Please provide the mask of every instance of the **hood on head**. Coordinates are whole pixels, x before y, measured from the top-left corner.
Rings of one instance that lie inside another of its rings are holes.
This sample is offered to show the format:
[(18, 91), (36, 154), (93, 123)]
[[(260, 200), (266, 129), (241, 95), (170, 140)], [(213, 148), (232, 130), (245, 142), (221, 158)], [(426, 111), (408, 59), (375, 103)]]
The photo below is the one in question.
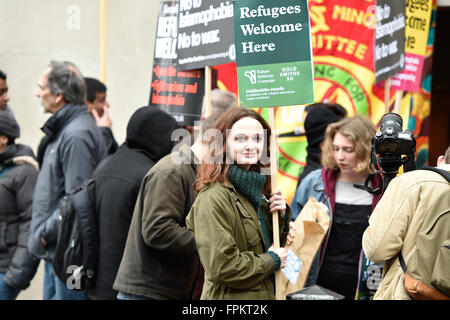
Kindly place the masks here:
[(338, 116), (328, 109), (319, 105), (314, 107), (310, 108), (304, 122), (305, 134), (307, 138), (308, 146), (318, 148), (320, 144), (325, 138), (325, 133), (328, 125), (335, 122), (337, 122), (341, 119)]
[(12, 114), (8, 111), (4, 110), (0, 110), (0, 134), (6, 135), (7, 137), (11, 139), (15, 139), (20, 137), (20, 128), (16, 120)]
[(174, 144), (171, 140), (172, 132), (179, 127), (175, 119), (170, 115), (164, 111), (156, 107), (145, 106), (136, 110), (131, 117), (127, 126), (127, 135), (125, 143), (128, 147), (135, 149), (140, 149), (146, 152), (153, 161), (156, 162), (163, 157), (171, 152)]

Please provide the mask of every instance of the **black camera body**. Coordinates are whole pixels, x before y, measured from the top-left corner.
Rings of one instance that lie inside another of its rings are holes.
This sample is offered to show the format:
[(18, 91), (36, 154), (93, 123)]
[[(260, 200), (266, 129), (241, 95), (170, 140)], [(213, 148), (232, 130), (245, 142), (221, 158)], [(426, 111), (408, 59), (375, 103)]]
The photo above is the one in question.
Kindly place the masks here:
[(416, 141), (412, 132), (408, 130), (402, 132), (403, 122), (401, 116), (395, 113), (387, 113), (382, 118), (380, 124), (380, 130), (372, 139), (372, 152), (378, 163), (385, 175), (395, 176), (398, 172), (399, 167), (412, 159), (413, 161), (416, 148)]
[(415, 162), (414, 155), (416, 148), (416, 141), (412, 132), (408, 130), (402, 132), (403, 122), (401, 116), (395, 113), (387, 113), (382, 118), (380, 124), (380, 131), (372, 138), (371, 149), (371, 163), (375, 165), (377, 172), (381, 174), (383, 178), (383, 182), (382, 186), (375, 189), (371, 188), (368, 184), (370, 177), (368, 177), (363, 185), (353, 184), (355, 188), (361, 189), (375, 195), (382, 194), (387, 187), (391, 180), (395, 178), (398, 173), (400, 165), (404, 165), (404, 172), (415, 170)]

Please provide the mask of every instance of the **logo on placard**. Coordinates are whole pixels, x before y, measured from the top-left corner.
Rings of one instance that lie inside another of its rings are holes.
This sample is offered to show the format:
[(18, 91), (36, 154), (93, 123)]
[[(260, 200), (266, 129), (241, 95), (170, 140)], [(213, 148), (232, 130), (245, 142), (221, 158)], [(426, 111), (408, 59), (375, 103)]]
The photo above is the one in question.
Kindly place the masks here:
[(250, 71), (245, 71), (244, 75), (249, 78), (249, 79), (251, 83), (252, 84), (256, 84), (257, 80), (256, 75), (256, 70), (248, 70)]

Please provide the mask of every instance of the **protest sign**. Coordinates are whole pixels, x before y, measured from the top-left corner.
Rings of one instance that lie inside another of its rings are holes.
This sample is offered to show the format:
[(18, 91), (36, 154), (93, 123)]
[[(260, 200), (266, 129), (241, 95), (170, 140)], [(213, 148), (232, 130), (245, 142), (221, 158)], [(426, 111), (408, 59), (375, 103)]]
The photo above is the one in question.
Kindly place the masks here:
[(154, 61), (150, 94), (149, 105), (158, 107), (172, 115), (180, 125), (186, 125), (193, 126), (195, 121), (199, 121), (201, 118), (202, 107), (204, 92), (204, 70), (180, 71), (175, 64), (177, 56), (176, 50), (177, 34), (177, 26), (178, 4), (176, 1), (162, 1), (160, 5), (155, 45)]
[(421, 85), (424, 61), (426, 55), (427, 43), (430, 25), (432, 8), (433, 8), (432, 0), (425, 0), (421, 1), (406, 1), (406, 17), (405, 40), (405, 68), (403, 71), (391, 78), (391, 88), (414, 92), (418, 92)]
[(296, 105), (312, 103), (314, 99), (310, 27), (307, 0), (285, 0), (281, 1), (259, 0), (234, 0), (234, 30), (238, 84), (241, 107), (267, 107)]
[(179, 0), (178, 38), (177, 51), (178, 58), (177, 63), (180, 70), (188, 70), (223, 64), (231, 62), (235, 60), (234, 44), (233, 33), (230, 28), (233, 20), (233, 7), (232, 0)]
[(403, 70), (405, 65), (405, 1), (377, 0), (376, 11), (375, 50), (374, 54), (375, 62), (375, 82), (385, 80)]

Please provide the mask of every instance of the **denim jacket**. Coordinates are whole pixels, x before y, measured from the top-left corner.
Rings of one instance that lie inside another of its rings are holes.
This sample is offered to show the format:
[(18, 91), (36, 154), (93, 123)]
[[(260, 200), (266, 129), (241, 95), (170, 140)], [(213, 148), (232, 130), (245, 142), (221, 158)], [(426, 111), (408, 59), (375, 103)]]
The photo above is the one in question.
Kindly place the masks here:
[[(316, 200), (325, 204), (328, 208), (328, 213), (330, 217), (330, 225), (324, 240), (314, 259), (306, 279), (305, 287), (311, 286), (316, 283), (319, 272), (324, 255), (333, 221), (335, 194), (335, 186), (337, 178), (337, 171), (329, 170), (325, 168), (321, 168), (313, 171), (305, 177), (299, 186), (290, 205), (292, 210), (292, 219), (295, 220), (310, 197), (313, 196)], [(375, 292), (379, 282), (374, 277), (375, 285), (369, 284), (371, 276), (381, 277), (382, 264), (375, 264), (366, 258), (362, 249), (359, 261), (357, 291), (354, 298), (360, 300), (369, 299)], [(374, 196), (372, 207), (372, 212), (381, 196)], [(374, 186), (378, 186), (379, 182), (379, 176), (373, 176), (372, 181)]]

